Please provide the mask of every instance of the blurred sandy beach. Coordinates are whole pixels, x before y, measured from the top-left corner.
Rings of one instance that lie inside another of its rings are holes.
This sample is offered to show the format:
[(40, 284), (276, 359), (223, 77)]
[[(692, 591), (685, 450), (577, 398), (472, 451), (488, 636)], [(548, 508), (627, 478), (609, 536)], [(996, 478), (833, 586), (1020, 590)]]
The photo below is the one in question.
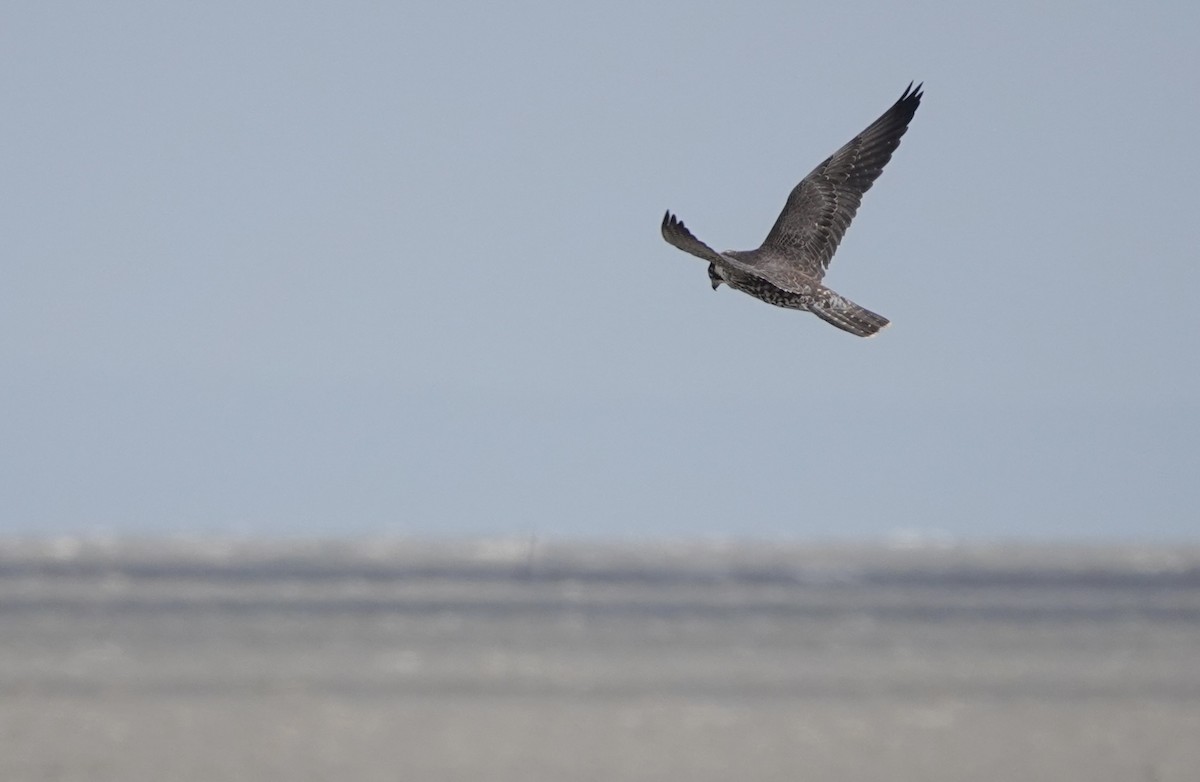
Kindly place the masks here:
[(1200, 762), (1200, 549), (1080, 547), (826, 546), (708, 543), (613, 544), (524, 541), (354, 541), (342, 542), (80, 541), (0, 542), (0, 779), (146, 782), (168, 780), (689, 780), (1195, 780)]

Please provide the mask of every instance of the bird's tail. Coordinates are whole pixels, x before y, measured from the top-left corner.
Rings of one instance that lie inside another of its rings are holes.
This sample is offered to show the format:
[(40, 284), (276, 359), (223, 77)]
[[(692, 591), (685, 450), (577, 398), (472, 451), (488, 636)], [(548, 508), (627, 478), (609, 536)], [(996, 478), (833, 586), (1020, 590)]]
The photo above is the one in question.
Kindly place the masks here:
[(888, 319), (848, 300), (826, 288), (827, 296), (818, 296), (811, 306), (811, 311), (823, 320), (845, 331), (860, 337), (871, 337), (890, 324)]

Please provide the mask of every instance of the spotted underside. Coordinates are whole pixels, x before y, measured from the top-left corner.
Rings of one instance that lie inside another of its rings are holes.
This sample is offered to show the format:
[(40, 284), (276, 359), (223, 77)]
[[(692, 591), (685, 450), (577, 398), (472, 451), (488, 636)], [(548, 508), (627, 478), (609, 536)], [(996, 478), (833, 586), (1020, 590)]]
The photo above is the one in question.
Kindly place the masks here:
[(725, 283), (731, 287), (777, 307), (809, 312), (847, 332), (863, 337), (874, 335), (890, 324), (887, 319), (850, 301), (824, 285), (815, 282), (805, 290), (799, 292), (785, 291), (758, 277), (732, 269), (722, 270)]

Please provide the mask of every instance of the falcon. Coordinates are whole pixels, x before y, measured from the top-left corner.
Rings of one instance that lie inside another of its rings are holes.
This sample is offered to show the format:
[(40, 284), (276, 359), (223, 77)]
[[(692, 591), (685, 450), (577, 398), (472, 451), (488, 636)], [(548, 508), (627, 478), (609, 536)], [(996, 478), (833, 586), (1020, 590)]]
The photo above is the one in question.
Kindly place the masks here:
[(888, 319), (852, 302), (821, 283), (836, 250), (859, 207), (864, 193), (871, 187), (898, 146), (922, 99), (922, 86), (910, 84), (899, 99), (883, 115), (819, 165), (793, 188), (783, 209), (761, 246), (754, 250), (717, 252), (696, 238), (669, 210), (664, 216), (661, 228), (664, 239), (677, 248), (709, 262), (708, 273), (714, 291), (723, 283), (775, 306), (811, 312), (830, 324), (859, 337), (871, 337), (890, 324)]

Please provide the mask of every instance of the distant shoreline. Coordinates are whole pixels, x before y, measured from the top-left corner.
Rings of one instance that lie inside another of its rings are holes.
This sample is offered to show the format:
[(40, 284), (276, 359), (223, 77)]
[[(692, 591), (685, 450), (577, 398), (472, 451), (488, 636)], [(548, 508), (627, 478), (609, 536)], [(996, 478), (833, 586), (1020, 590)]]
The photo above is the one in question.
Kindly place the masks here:
[(1053, 586), (1200, 587), (1200, 545), (1178, 546), (1047, 543), (929, 544), (883, 542), (789, 542), (686, 540), (664, 541), (585, 541), (527, 537), (474, 539), (366, 538), (291, 540), (240, 538), (61, 538), (0, 540), (0, 578), (26, 576), (120, 576), (143, 579), (188, 578), (259, 581), (275, 579), (314, 581), (349, 579), (376, 581), (448, 578), (476, 580), (711, 582), (715, 580), (753, 584), (870, 584), (876, 586), (999, 586), (1019, 584)]

